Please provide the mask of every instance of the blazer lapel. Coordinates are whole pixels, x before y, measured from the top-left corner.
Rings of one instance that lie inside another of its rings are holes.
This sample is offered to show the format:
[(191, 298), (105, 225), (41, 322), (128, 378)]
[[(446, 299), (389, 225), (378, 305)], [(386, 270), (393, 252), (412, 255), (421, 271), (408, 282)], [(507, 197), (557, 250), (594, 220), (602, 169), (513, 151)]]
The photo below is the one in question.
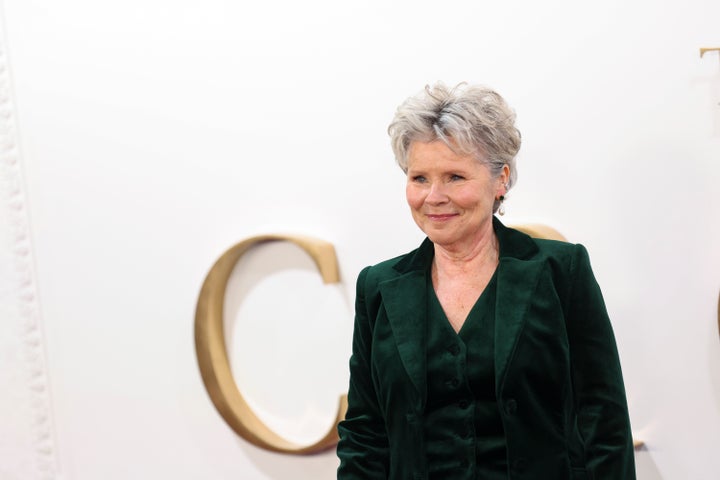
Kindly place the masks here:
[(388, 319), (402, 364), (418, 393), (423, 406), (426, 398), (427, 352), (426, 338), (427, 312), (426, 271), (429, 266), (434, 254), (434, 246), (427, 238), (414, 254), (410, 254), (395, 266), (398, 276), (380, 283), (379, 287)]
[(511, 357), (525, 322), (526, 314), (542, 270), (543, 263), (531, 259), (538, 251), (537, 245), (530, 237), (518, 231), (506, 227), (494, 216), (493, 223), (500, 247), (500, 261), (498, 267), (498, 273), (495, 314), (495, 362), (496, 392), (500, 394)]
[(513, 351), (523, 328), (527, 311), (537, 284), (543, 266), (542, 262), (520, 260), (515, 258), (505, 258), (500, 261), (498, 272), (495, 314), (495, 333), (494, 337), (495, 349), (495, 364), (496, 392), (500, 392)]
[(408, 375), (424, 402), (426, 395), (426, 324), (427, 320), (426, 281), (424, 271), (413, 271), (395, 279), (380, 283), (380, 289), (387, 315), (401, 360)]

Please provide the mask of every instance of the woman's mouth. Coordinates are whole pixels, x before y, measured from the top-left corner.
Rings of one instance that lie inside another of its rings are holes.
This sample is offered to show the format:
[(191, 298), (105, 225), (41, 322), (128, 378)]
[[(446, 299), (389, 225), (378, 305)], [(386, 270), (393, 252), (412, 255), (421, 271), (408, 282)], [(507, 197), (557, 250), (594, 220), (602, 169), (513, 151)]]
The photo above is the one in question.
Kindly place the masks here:
[(451, 213), (447, 213), (449, 214), (428, 214), (426, 215), (430, 220), (439, 222), (446, 221), (456, 216), (458, 214)]

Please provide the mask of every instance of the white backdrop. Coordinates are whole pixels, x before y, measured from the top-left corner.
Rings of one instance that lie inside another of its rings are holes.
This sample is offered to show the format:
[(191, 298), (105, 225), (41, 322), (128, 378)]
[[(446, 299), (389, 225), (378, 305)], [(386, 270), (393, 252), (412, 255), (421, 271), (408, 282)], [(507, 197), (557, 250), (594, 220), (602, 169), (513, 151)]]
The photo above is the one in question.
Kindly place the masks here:
[[(717, 479), (720, 462), (720, 345), (716, 321), (720, 271), (720, 63), (716, 52), (699, 59), (698, 48), (719, 46), (720, 2), (707, 0), (582, 2), (566, 0), (503, 2), (456, 1), (336, 2), (325, 0), (260, 2), (131, 0), (126, 2), (2, 0), (3, 75), (12, 80), (13, 93), (0, 114), (19, 128), (0, 132), (19, 141), (17, 168), (2, 170), (3, 212), (17, 212), (1, 219), (0, 306), (8, 321), (0, 332), (1, 362), (20, 376), (0, 376), (0, 387), (12, 393), (0, 403), (1, 479), (187, 479), (314, 480), (333, 477), (337, 462), (333, 453), (297, 458), (261, 451), (235, 436), (216, 413), (200, 380), (193, 344), (193, 315), (200, 286), (213, 261), (232, 244), (258, 233), (286, 232), (317, 236), (336, 245), (342, 278), (340, 286), (322, 286), (308, 259), (288, 245), (271, 245), (251, 252), (232, 281), (227, 323), (235, 377), (263, 418), (287, 438), (308, 442), (326, 431), (347, 381), (355, 277), (363, 266), (414, 248), (421, 239), (404, 202), (404, 176), (393, 163), (385, 129), (399, 101), (435, 80), (480, 82), (498, 89), (516, 109), (524, 143), (519, 160), (519, 181), (508, 200), (506, 222), (544, 222), (588, 247), (616, 329), (636, 436), (648, 445), (638, 456), (640, 479)], [(24, 343), (21, 302), (30, 302), (47, 352)], [(17, 265), (29, 267), (24, 285), (38, 294), (21, 300)], [(49, 387), (41, 397), (26, 379), (31, 372)], [(24, 224), (29, 235), (25, 251), (14, 234)]]

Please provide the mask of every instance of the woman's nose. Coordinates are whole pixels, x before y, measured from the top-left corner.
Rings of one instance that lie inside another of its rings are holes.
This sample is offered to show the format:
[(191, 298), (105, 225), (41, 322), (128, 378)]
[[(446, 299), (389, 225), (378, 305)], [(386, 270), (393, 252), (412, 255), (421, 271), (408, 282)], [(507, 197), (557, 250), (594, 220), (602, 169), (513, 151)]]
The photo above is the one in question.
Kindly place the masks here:
[(427, 203), (436, 204), (440, 204), (446, 202), (448, 199), (448, 197), (444, 187), (441, 183), (435, 183), (431, 184), (426, 200)]

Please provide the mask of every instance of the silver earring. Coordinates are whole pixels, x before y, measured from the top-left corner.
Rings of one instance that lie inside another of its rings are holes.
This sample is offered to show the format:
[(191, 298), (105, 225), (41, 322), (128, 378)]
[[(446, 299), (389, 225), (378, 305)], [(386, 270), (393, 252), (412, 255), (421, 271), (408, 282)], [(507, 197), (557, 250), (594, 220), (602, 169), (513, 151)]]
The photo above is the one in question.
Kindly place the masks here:
[(504, 195), (501, 195), (499, 198), (500, 204), (498, 210), (498, 214), (502, 217), (505, 213), (504, 201), (505, 199)]

